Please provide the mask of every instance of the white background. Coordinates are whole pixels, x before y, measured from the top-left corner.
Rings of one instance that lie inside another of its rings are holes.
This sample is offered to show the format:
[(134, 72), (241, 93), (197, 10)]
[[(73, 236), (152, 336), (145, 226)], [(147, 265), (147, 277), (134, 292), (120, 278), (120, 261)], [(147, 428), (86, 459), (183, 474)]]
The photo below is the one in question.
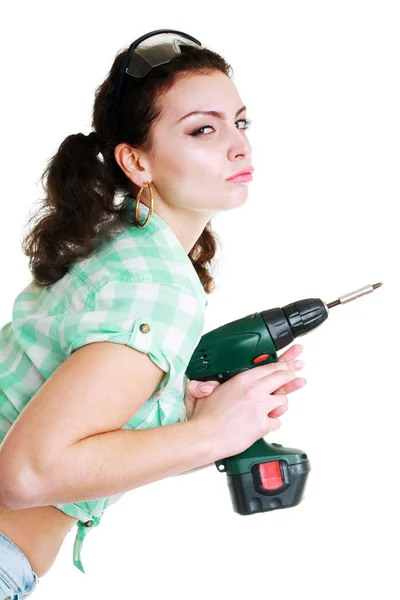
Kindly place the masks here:
[(253, 121), (249, 134), (253, 149), (254, 176), (247, 204), (236, 211), (221, 213), (212, 221), (224, 244), (218, 258), (217, 291), (210, 297), (204, 332), (245, 315), (313, 296), (328, 302), (366, 285), (383, 281), (381, 289), (352, 303), (332, 309), (328, 320), (317, 330), (298, 340), (304, 347), (306, 387), (290, 396), (290, 408), (280, 430), (267, 439), (306, 450), (312, 466), (303, 502), (295, 508), (243, 517), (233, 513), (225, 476), (213, 466), (193, 474), (168, 479), (131, 491), (105, 513), (101, 524), (86, 537), (82, 558), (88, 574), (84, 575), (71, 565), (76, 526), (68, 535), (52, 569), (43, 577), (33, 597), (39, 600), (71, 598), (144, 598), (265, 598), (321, 600), (380, 597), (389, 600), (400, 597), (397, 578), (399, 526), (397, 485), (398, 479), (399, 382), (396, 351), (399, 334), (398, 231), (400, 115), (398, 2), (365, 1), (195, 2), (172, 0), (160, 4), (115, 0), (109, 3), (85, 2), (52, 3), (43, 1), (10, 3), (1, 25), (1, 168), (0, 257), (1, 265), (0, 326), (9, 321), (14, 297), (30, 280), (28, 261), (20, 249), (25, 225), (33, 205), (42, 195), (39, 179), (47, 161), (68, 134), (90, 131), (94, 90), (105, 78), (117, 52), (148, 31), (164, 27), (186, 30), (232, 63), (235, 83)]

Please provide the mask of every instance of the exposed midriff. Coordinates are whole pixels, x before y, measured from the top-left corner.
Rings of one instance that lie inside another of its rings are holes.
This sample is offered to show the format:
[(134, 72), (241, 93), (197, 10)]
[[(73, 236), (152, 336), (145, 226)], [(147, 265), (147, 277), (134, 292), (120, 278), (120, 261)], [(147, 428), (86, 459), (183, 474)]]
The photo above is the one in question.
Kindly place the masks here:
[(0, 531), (16, 545), (27, 557), (33, 570), (40, 579), (52, 566), (66, 536), (78, 520), (66, 514), (52, 506), (45, 506), (16, 510), (9, 510), (0, 506)]

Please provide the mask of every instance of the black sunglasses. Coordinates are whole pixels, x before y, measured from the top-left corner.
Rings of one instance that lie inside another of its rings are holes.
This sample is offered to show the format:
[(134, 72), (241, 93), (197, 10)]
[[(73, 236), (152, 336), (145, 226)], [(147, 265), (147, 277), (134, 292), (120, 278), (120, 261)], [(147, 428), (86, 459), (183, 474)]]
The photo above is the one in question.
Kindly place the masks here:
[(167, 63), (173, 58), (181, 53), (180, 46), (187, 45), (201, 47), (202, 45), (200, 41), (186, 33), (180, 31), (168, 29), (163, 29), (150, 32), (140, 37), (131, 44), (121, 67), (115, 92), (114, 107), (115, 115), (117, 112), (121, 91), (125, 75), (137, 78), (142, 78), (146, 76), (152, 68), (162, 64)]

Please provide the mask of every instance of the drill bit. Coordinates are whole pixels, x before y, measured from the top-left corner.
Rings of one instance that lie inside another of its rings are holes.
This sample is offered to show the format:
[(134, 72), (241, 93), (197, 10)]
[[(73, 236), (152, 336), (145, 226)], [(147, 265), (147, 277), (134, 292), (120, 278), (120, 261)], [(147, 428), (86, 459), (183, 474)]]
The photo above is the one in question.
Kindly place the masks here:
[(360, 297), (367, 294), (372, 293), (376, 289), (383, 285), (381, 282), (376, 284), (370, 285), (364, 286), (364, 287), (340, 297), (336, 300), (326, 305), (328, 309), (338, 305), (347, 303)]

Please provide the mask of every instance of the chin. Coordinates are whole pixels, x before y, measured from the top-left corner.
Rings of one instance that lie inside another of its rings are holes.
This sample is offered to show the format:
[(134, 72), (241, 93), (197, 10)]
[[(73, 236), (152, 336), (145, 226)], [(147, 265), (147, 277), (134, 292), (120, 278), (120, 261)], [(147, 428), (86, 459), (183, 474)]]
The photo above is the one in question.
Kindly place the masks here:
[(207, 212), (215, 212), (217, 215), (219, 212), (233, 210), (244, 206), (248, 199), (248, 189), (242, 189), (237, 191), (241, 193), (232, 193), (228, 195), (222, 193), (217, 197), (213, 196), (211, 199), (211, 196), (207, 205), (203, 205), (200, 210)]
[(241, 193), (232, 194), (227, 200), (224, 204), (224, 208), (221, 208), (221, 210), (230, 210), (244, 206), (248, 199), (248, 189), (240, 190), (239, 191), (243, 192)]

